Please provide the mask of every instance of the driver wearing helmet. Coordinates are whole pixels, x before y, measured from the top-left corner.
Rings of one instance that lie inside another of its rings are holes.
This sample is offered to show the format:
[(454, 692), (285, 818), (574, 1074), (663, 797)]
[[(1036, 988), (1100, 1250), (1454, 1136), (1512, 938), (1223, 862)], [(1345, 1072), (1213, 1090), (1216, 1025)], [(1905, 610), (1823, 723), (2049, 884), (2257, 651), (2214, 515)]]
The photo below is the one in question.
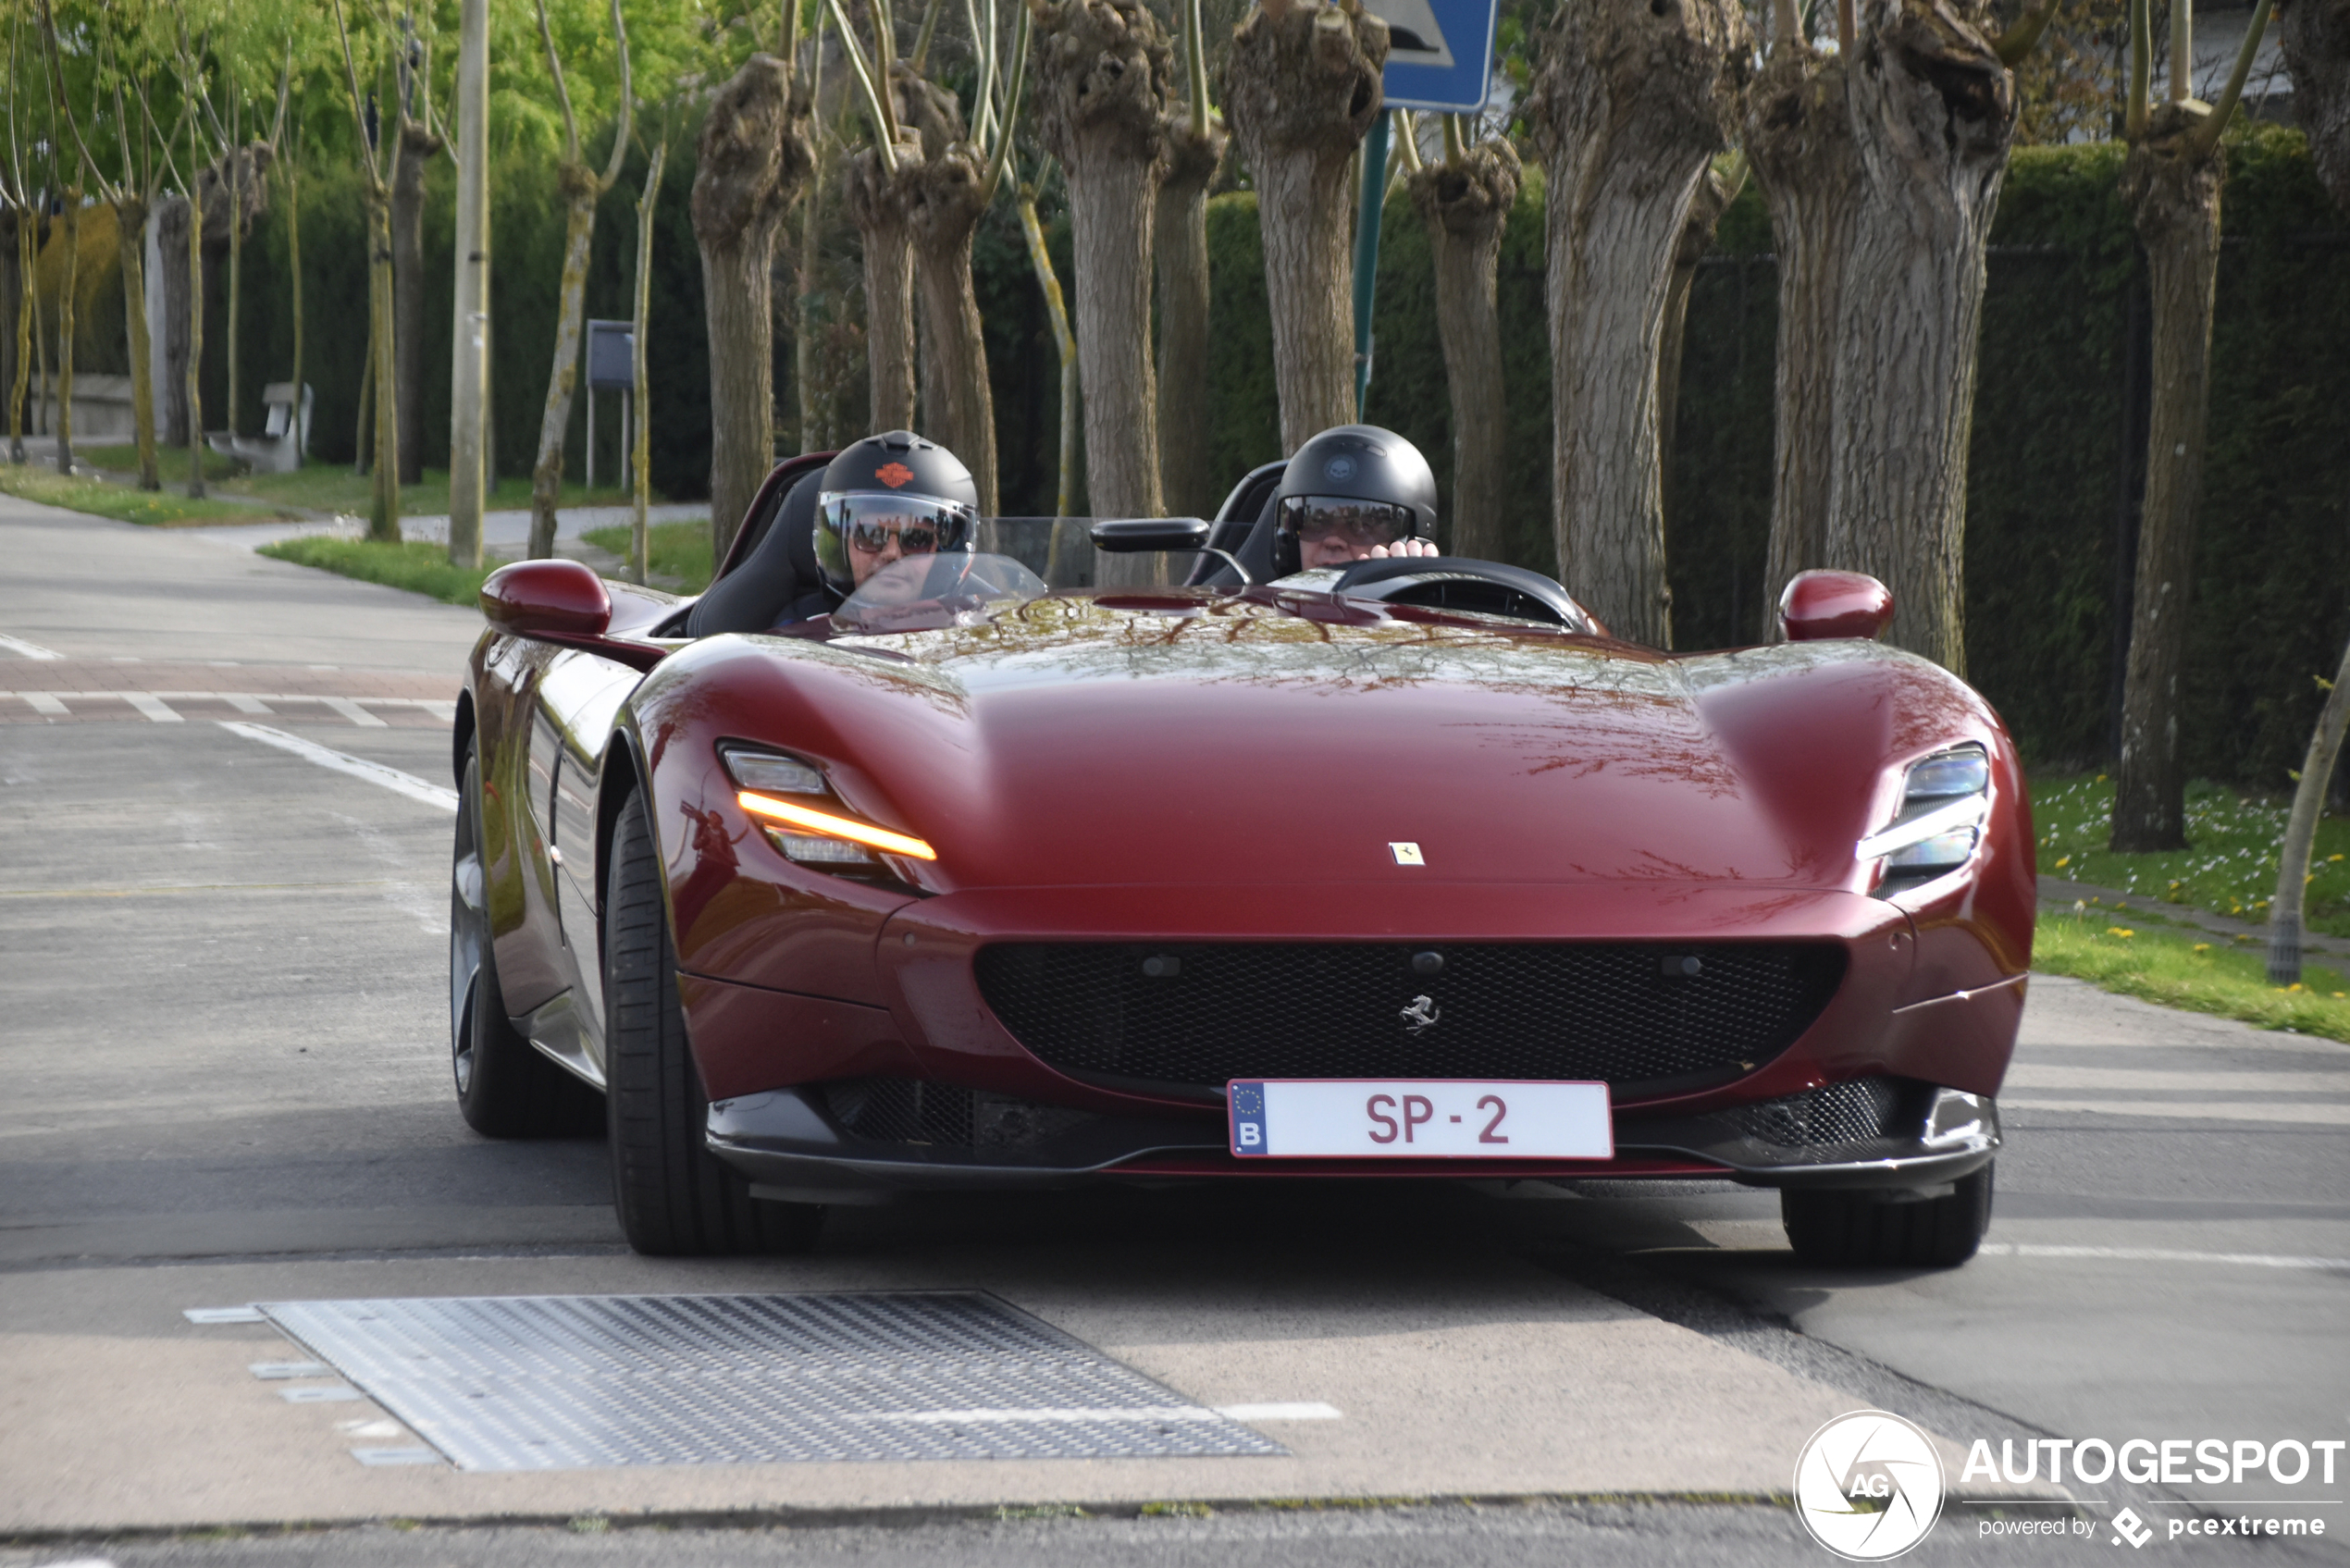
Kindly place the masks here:
[(1341, 568), (1364, 560), (1435, 555), (1436, 488), (1430, 466), (1414, 444), (1385, 428), (1352, 424), (1324, 431), (1303, 444), (1290, 461), (1275, 496), (1275, 575), (1321, 568)]
[[(836, 604), (891, 564), (907, 558), (971, 551), (978, 528), (978, 499), (975, 485), (965, 464), (946, 449), (905, 430), (866, 438), (841, 451), (823, 472), (813, 530), (816, 562), (832, 602)], [(909, 592), (922, 582), (921, 574), (909, 574)]]

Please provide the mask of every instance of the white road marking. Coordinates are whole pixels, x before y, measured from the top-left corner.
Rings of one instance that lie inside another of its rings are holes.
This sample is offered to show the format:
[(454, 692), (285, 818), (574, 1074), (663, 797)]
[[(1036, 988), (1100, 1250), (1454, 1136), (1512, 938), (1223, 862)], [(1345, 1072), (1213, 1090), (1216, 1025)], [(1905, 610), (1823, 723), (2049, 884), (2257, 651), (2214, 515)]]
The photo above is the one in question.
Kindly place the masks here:
[(25, 659), (41, 661), (59, 661), (65, 658), (61, 653), (19, 638), (0, 634), (0, 646)]
[(1995, 1242), (1985, 1241), (1979, 1248), (1983, 1254), (2023, 1257), (2211, 1264), (2312, 1271), (2350, 1271), (2350, 1259), (2280, 1254), (2239, 1254), (2161, 1249)]
[(2339, 1126), (2350, 1126), (2350, 1103), (2336, 1104), (2319, 1103), (2291, 1104), (2214, 1101), (2143, 1101), (2056, 1098), (2020, 1099), (2001, 1095), (1998, 1104), (2003, 1110), (2024, 1109), (2043, 1111), (2083, 1112), (2125, 1117), (2206, 1119)]
[(1321, 1420), (1342, 1419), (1342, 1413), (1330, 1404), (1317, 1401), (1234, 1404), (1214, 1407), (1218, 1414), (1238, 1422)]
[(220, 694), (222, 699), (239, 711), (257, 715), (270, 715), (273, 710), (261, 698), (242, 694)]
[(2112, 1089), (2155, 1091), (2196, 1091), (2281, 1093), (2333, 1093), (2350, 1095), (2350, 1070), (2332, 1072), (2272, 1071), (2188, 1071), (2088, 1067), (2038, 1063), (2012, 1064), (2005, 1080), (2008, 1085), (2028, 1089)]
[(366, 711), (352, 699), (337, 697), (321, 697), (318, 700), (331, 710), (348, 719), (352, 723), (364, 727), (386, 727), (385, 721)]
[(1195, 1406), (1102, 1408), (996, 1408), (860, 1414), (855, 1419), (876, 1422), (952, 1425), (1000, 1424), (1020, 1422), (1059, 1423), (1125, 1422), (1194, 1422), (1230, 1419), (1222, 1411)]
[(120, 694), (123, 700), (153, 722), (183, 722), (184, 718), (154, 694), (127, 692)]
[(451, 813), (458, 808), (457, 793), (392, 768), (332, 749), (272, 727), (235, 721), (220, 721), (221, 728), (289, 752), (322, 767), (370, 782)]
[(28, 693), (18, 694), (37, 712), (47, 715), (66, 715), (69, 712), (65, 704), (55, 696), (45, 693)]

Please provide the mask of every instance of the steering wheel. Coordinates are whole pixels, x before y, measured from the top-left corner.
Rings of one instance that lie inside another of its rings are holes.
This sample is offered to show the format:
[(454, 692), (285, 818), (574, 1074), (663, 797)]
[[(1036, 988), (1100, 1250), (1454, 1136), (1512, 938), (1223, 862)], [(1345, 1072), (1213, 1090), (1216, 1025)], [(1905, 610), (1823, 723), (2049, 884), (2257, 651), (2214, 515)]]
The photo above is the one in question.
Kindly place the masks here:
[(1348, 566), (1328, 590), (1336, 596), (1433, 609), (1467, 611), (1563, 627), (1570, 631), (1588, 633), (1595, 629), (1589, 617), (1555, 581), (1526, 569), (1478, 559), (1440, 556), (1366, 560)]

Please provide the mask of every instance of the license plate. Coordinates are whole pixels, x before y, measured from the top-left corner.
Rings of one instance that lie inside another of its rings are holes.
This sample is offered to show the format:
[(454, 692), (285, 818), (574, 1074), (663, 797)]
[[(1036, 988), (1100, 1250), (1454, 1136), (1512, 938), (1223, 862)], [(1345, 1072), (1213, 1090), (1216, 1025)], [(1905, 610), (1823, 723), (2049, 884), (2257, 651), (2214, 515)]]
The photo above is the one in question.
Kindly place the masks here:
[(1393, 1157), (1466, 1159), (1608, 1159), (1614, 1156), (1609, 1090), (1604, 1082), (1498, 1080), (1284, 1080), (1231, 1081), (1228, 1085), (1230, 1148), (1243, 1157)]

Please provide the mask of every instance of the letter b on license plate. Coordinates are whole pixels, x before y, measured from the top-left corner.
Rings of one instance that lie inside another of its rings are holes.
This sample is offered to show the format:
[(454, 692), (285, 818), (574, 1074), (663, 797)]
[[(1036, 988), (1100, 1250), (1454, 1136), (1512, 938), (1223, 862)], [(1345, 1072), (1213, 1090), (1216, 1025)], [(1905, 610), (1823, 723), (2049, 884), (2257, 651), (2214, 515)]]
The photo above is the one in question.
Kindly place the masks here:
[(1235, 1156), (1284, 1158), (1609, 1159), (1614, 1154), (1608, 1086), (1601, 1082), (1476, 1080), (1288, 1080), (1231, 1081), (1228, 1086), (1230, 1148)]

